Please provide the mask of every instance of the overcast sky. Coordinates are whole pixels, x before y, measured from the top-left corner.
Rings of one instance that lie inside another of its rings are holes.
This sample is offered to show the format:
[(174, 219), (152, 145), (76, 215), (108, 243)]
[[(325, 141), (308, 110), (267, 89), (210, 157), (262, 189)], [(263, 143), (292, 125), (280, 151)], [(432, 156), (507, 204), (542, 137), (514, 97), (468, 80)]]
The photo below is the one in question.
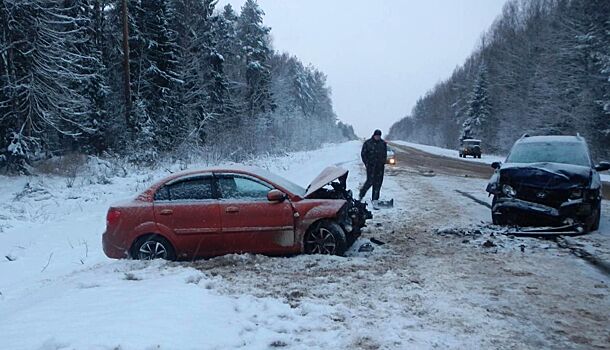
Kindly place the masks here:
[[(353, 125), (359, 136), (369, 136), (375, 128), (381, 128), (385, 134), (392, 123), (409, 113), (418, 98), (440, 81), (448, 78), (456, 66), (462, 63), (477, 45), (483, 32), (489, 27), (500, 13), (506, 0), (257, 0), (266, 14), (264, 20), (266, 25), (271, 27), (274, 46), (276, 50), (288, 52), (297, 56), (306, 64), (311, 63), (328, 75), (328, 82), (333, 92), (334, 107), (339, 119)], [(217, 9), (230, 2), (238, 11), (245, 0), (220, 0)]]

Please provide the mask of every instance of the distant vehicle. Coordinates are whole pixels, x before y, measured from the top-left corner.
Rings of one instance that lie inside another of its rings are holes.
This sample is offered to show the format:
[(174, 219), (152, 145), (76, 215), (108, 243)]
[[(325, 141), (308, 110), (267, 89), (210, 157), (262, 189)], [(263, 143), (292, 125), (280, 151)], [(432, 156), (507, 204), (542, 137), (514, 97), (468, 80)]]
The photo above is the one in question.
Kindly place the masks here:
[(393, 149), (388, 146), (387, 149), (387, 158), (386, 163), (390, 165), (395, 165), (396, 163), (396, 159), (395, 152)]
[(328, 167), (305, 189), (279, 176), (258, 168), (219, 168), (185, 172), (174, 174), (153, 185), (132, 201), (112, 205), (107, 214), (107, 226), (102, 238), (104, 253), (111, 258), (130, 258), (146, 260), (161, 258), (169, 260), (202, 258), (232, 253), (257, 253), (275, 255), (303, 253), (341, 255), (355, 241), (371, 214), (366, 208), (366, 204), (354, 199), (351, 192), (346, 189), (347, 170), (339, 167)]
[(469, 155), (475, 158), (481, 158), (481, 149), (480, 145), (482, 140), (474, 139), (460, 139), (459, 157), (465, 158)]
[(514, 144), (504, 164), (497, 162), (492, 163), (492, 167), (496, 169), (487, 186), (487, 192), (494, 196), (492, 203), (492, 215), (493, 223), (498, 225), (515, 224), (531, 226), (564, 226), (574, 228), (578, 232), (585, 232), (597, 230), (599, 226), (601, 213), (602, 183), (598, 172), (610, 169), (610, 163), (604, 161), (595, 166), (591, 159), (586, 141), (581, 136), (540, 136), (530, 137), (526, 135)]

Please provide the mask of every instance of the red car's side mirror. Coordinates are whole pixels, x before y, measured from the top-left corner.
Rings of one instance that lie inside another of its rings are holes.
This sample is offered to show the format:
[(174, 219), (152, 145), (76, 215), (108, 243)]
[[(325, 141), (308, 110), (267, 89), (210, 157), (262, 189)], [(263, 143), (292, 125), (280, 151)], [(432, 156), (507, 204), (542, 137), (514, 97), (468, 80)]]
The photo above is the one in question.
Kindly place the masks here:
[(273, 189), (269, 191), (267, 195), (267, 199), (272, 202), (280, 202), (286, 199), (286, 194), (281, 191), (276, 189)]

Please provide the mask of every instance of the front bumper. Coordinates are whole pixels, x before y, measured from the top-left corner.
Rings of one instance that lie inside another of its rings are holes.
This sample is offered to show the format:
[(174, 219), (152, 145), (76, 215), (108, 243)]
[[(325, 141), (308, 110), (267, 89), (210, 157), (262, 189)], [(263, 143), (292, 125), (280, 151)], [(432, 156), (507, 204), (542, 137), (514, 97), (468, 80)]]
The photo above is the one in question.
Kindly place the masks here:
[(593, 213), (593, 206), (582, 199), (565, 201), (559, 208), (549, 206), (542, 204), (509, 197), (497, 198), (492, 210), (494, 214), (510, 217), (514, 221), (524, 221), (528, 224), (533, 225), (565, 225), (574, 222), (581, 222)]

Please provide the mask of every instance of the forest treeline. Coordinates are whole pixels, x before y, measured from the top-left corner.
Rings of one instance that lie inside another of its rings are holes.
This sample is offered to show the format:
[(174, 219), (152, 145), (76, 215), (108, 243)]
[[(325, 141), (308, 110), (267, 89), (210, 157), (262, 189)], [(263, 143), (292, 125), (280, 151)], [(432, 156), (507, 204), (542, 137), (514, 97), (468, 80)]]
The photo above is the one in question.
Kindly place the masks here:
[(324, 74), (311, 65), (304, 65), (297, 57), (273, 51), (269, 27), (263, 24), (264, 13), (255, 0), (247, 0), (238, 13), (229, 5), (218, 9), (214, 0), (0, 0), (0, 165), (22, 171), (34, 160), (75, 152), (100, 155), (105, 152), (127, 157), (133, 161), (150, 162), (169, 154), (180, 155), (195, 151), (215, 152), (220, 158), (238, 160), (252, 155), (317, 147), (325, 142), (356, 138), (352, 127), (339, 122), (333, 110), (330, 91)]
[(555, 134), (581, 135), (586, 137), (595, 157), (610, 157), (610, 0), (510, 0), (504, 7), (502, 13), (483, 37), (479, 46), (464, 63), (455, 70), (450, 78), (438, 84), (417, 102), (409, 115), (393, 125), (389, 133), (391, 138), (451, 148), (457, 147), (460, 137), (474, 137), (483, 139), (484, 151), (503, 153), (508, 151), (515, 140), (525, 133), (534, 135)]

